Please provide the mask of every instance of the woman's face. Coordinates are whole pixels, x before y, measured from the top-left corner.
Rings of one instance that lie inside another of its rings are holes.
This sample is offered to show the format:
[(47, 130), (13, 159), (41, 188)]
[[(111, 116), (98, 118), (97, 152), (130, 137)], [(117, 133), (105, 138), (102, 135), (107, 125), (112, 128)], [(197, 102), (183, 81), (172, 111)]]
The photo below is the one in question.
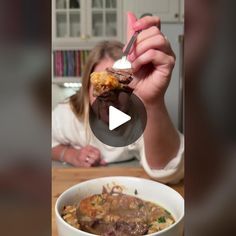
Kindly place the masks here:
[[(96, 65), (93, 72), (99, 72), (103, 71), (107, 68), (112, 66), (114, 64), (114, 60), (113, 60), (109, 58), (105, 58), (101, 60), (101, 62)], [(92, 105), (96, 98), (96, 97), (93, 96), (93, 86), (90, 82), (89, 93), (89, 97), (90, 105)]]

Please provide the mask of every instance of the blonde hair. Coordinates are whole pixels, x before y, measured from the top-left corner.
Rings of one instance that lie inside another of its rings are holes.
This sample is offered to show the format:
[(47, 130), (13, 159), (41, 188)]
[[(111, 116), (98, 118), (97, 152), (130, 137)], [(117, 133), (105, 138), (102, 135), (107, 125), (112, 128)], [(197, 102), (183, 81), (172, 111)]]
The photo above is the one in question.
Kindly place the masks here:
[(109, 58), (113, 60), (116, 60), (122, 57), (122, 50), (124, 45), (121, 42), (117, 41), (102, 41), (95, 46), (90, 53), (85, 67), (83, 72), (82, 81), (82, 86), (80, 90), (75, 94), (70, 97), (69, 102), (72, 109), (77, 118), (83, 121), (86, 129), (87, 130), (88, 123), (89, 117), (89, 93), (90, 79), (90, 75), (93, 71), (95, 67), (101, 60), (105, 58)]

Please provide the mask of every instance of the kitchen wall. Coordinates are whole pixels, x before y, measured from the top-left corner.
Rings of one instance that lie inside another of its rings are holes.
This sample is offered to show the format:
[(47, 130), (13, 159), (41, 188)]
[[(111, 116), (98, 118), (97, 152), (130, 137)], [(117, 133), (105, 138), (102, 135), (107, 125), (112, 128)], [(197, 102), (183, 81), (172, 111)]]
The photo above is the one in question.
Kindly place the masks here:
[[(168, 111), (175, 126), (178, 128), (178, 122), (179, 94), (179, 81), (180, 75), (179, 77), (180, 69), (180, 52), (178, 36), (183, 33), (183, 24), (181, 23), (163, 23), (162, 26), (162, 31), (167, 37), (171, 44), (174, 51), (176, 55), (176, 64), (174, 70), (173, 69), (172, 79), (168, 88), (166, 95), (166, 102)], [(52, 85), (52, 108), (54, 108), (58, 102), (62, 101), (64, 99), (74, 93), (74, 89), (68, 88), (59, 87), (58, 85)]]
[(179, 118), (179, 112), (183, 112), (179, 110), (179, 89), (180, 75), (180, 71), (181, 65), (180, 65), (182, 58), (180, 61), (180, 43), (178, 37), (178, 36), (183, 34), (183, 24), (181, 23), (166, 24), (168, 23), (162, 25), (162, 32), (166, 35), (172, 46), (172, 48), (176, 55), (176, 62), (175, 67), (172, 74), (172, 78), (167, 91), (165, 99), (166, 101), (168, 111), (175, 126), (178, 128)]

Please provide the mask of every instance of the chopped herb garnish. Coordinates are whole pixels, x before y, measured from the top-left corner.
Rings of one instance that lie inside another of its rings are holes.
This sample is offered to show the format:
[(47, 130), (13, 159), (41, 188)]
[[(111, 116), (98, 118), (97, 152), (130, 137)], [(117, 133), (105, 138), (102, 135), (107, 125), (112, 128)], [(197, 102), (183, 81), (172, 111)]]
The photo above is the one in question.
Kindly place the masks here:
[(137, 195), (138, 193), (137, 189), (136, 188), (134, 194)]
[(166, 221), (165, 217), (163, 216), (162, 216), (158, 218), (158, 223), (165, 223)]
[(150, 228), (154, 225), (152, 224), (150, 224), (149, 223), (148, 228)]

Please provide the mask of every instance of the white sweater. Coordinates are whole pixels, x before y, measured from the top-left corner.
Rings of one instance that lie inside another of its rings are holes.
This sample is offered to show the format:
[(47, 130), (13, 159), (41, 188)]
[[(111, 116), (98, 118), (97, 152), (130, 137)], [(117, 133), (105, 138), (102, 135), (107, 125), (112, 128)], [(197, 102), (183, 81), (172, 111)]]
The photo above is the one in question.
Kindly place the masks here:
[(129, 160), (135, 157), (139, 160), (144, 169), (149, 176), (158, 181), (166, 183), (173, 183), (177, 182), (183, 178), (184, 172), (184, 139), (183, 135), (179, 132), (180, 142), (180, 146), (176, 157), (171, 160), (163, 169), (156, 170), (150, 168), (147, 162), (144, 149), (144, 141), (142, 136), (134, 143), (130, 145), (123, 147), (113, 147), (106, 145), (96, 138), (90, 129), (90, 143), (86, 143), (86, 137), (84, 124), (80, 121), (77, 118), (71, 109), (70, 105), (67, 103), (57, 105), (52, 114), (52, 148), (60, 144), (69, 145), (73, 146), (74, 148), (79, 149), (89, 144), (99, 149), (101, 153), (103, 159), (108, 163), (120, 162), (122, 161)]

